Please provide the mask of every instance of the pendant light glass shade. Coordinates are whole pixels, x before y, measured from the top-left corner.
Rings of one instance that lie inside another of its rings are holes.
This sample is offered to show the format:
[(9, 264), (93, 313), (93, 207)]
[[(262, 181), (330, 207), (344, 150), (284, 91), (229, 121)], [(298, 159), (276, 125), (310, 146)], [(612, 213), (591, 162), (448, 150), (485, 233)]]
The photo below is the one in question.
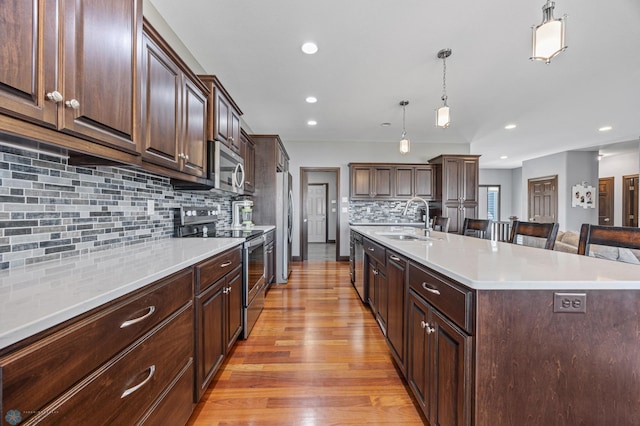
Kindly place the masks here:
[(450, 109), (446, 104), (436, 110), (436, 126), (440, 127), (445, 128), (449, 127), (450, 123)]
[(556, 3), (549, 0), (543, 7), (543, 19), (542, 24), (532, 27), (532, 55), (529, 59), (543, 61), (548, 64), (555, 56), (564, 51), (567, 47), (565, 44), (565, 16), (556, 20), (553, 16), (553, 10)]
[(404, 155), (410, 152), (410, 140), (406, 137), (405, 120), (405, 116), (406, 112), (405, 109), (409, 102), (408, 100), (404, 100), (399, 103), (403, 109), (403, 131), (399, 145), (399, 152)]

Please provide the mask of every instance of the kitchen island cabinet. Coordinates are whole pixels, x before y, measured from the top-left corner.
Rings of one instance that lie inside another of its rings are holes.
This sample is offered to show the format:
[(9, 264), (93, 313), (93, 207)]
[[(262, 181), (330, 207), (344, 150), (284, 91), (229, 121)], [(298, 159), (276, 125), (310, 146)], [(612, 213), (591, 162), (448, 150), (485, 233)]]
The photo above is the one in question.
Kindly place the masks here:
[[(353, 226), (351, 230), (409, 260), (407, 295), (407, 381), (426, 417), (432, 424), (488, 426), (504, 425), (583, 424), (629, 425), (635, 423), (640, 414), (640, 383), (638, 379), (640, 352), (637, 331), (640, 327), (640, 285), (638, 266), (584, 256), (432, 231), (429, 238), (399, 240), (396, 235), (413, 233), (410, 228), (396, 227)], [(585, 298), (587, 302), (579, 312), (567, 312), (563, 305), (570, 304), (573, 298)]]

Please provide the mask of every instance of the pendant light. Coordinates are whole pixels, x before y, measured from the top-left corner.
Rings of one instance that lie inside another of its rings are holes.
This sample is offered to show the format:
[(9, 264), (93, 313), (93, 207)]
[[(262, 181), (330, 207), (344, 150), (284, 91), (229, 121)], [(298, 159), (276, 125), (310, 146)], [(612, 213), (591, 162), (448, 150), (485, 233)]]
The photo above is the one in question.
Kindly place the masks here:
[(408, 99), (403, 101), (399, 102), (403, 109), (403, 130), (400, 142), (399, 143), (399, 151), (401, 154), (405, 154), (409, 153), (410, 149), (410, 140), (406, 138), (405, 119), (406, 107), (409, 103)]
[(541, 24), (532, 27), (532, 55), (529, 59), (543, 61), (548, 64), (555, 56), (564, 51), (567, 47), (565, 44), (565, 23), (566, 15), (558, 19), (553, 18), (553, 13), (555, 2), (548, 0), (542, 8), (543, 12), (543, 19)]
[(446, 86), (446, 60), (452, 53), (451, 49), (443, 49), (438, 52), (437, 57), (443, 60), (443, 94), (441, 98), (443, 102), (443, 106), (442, 106), (436, 110), (436, 126), (443, 128), (448, 128), (451, 122), (450, 117), (450, 109), (447, 103)]

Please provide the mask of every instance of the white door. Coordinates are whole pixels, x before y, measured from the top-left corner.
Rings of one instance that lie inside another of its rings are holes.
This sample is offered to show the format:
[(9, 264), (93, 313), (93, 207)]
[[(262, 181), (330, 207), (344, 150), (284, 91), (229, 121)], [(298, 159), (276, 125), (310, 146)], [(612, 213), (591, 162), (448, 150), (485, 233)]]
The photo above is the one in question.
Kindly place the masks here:
[(327, 215), (326, 209), (327, 199), (327, 184), (308, 184), (308, 210), (308, 243), (326, 243)]

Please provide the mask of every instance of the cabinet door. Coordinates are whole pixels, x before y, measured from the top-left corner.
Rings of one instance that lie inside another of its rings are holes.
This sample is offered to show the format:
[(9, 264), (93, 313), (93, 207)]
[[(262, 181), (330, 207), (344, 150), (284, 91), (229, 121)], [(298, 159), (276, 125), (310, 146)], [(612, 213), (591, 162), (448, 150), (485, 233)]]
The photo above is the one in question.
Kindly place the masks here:
[(228, 353), (238, 338), (242, 330), (242, 268), (240, 266), (226, 276), (226, 316), (226, 353)]
[(471, 338), (450, 323), (435, 309), (431, 311), (431, 325), (436, 330), (427, 337), (433, 339), (435, 343), (432, 347), (432, 367), (433, 388), (431, 408), (428, 417), (432, 425), (440, 425), (466, 426), (471, 424), (470, 417), (471, 392), (469, 381), (471, 362), (470, 354)]
[(409, 291), (409, 305), (407, 331), (407, 380), (423, 412), (429, 419), (428, 407), (432, 397), (430, 383), (432, 382), (430, 364), (431, 339), (427, 338), (425, 327), (429, 320), (428, 315), (429, 310), (425, 302)]
[(228, 128), (229, 136), (229, 147), (235, 152), (240, 153), (240, 117), (238, 113), (234, 109), (230, 107), (229, 110)]
[(414, 173), (415, 169), (412, 167), (395, 167), (395, 196), (402, 198), (409, 198), (414, 196)]
[(192, 175), (202, 177), (206, 177), (206, 152), (207, 147), (206, 132), (206, 126), (207, 98), (195, 85), (190, 79), (185, 78), (183, 97), (184, 112), (182, 116), (184, 133), (182, 141), (183, 165), (181, 170)]
[(384, 335), (387, 335), (388, 305), (388, 282), (385, 268), (378, 264), (374, 273), (375, 277), (375, 281), (374, 285), (375, 291), (375, 304), (376, 308), (374, 311), (378, 322)]
[(196, 373), (196, 401), (199, 400), (222, 363), (226, 350), (225, 338), (224, 305), (226, 301), (224, 292), (226, 280), (223, 278), (198, 296), (196, 306), (198, 310), (196, 314), (197, 321), (196, 330), (196, 335), (198, 347)]
[(230, 105), (226, 98), (219, 89), (216, 88), (214, 98), (214, 113), (215, 117), (214, 122), (214, 135), (215, 139), (220, 141), (231, 148), (229, 142), (229, 138), (231, 135), (231, 129), (230, 131), (231, 123), (229, 122), (230, 112)]
[(461, 160), (460, 171), (460, 193), (463, 202), (478, 202), (478, 164), (477, 160)]
[(460, 204), (456, 202), (443, 205), (442, 210), (442, 216), (450, 218), (449, 233), (461, 233), (464, 220), (464, 212), (460, 208)]
[(372, 172), (370, 167), (358, 167), (356, 166), (351, 168), (351, 199), (370, 199), (373, 193), (371, 184), (372, 178)]
[(374, 314), (377, 310), (376, 303), (376, 294), (375, 290), (376, 272), (376, 262), (368, 256), (365, 257), (368, 259), (367, 264), (367, 280), (366, 284), (369, 289), (364, 293), (368, 294), (368, 301), (370, 308)]
[(393, 189), (395, 182), (395, 180), (392, 173), (393, 171), (392, 167), (377, 167), (373, 169), (374, 177), (373, 190), (374, 188), (374, 194), (373, 194), (375, 198), (389, 198), (393, 197)]
[(180, 119), (181, 113), (181, 72), (178, 67), (168, 55), (162, 50), (145, 34), (143, 38), (143, 46), (144, 56), (142, 69), (144, 74), (143, 123), (143, 147), (142, 156), (147, 161), (174, 169), (179, 169)]
[(96, 0), (86, 1), (62, 0), (61, 4), (64, 39), (61, 63), (63, 67), (62, 74), (64, 81), (64, 106), (60, 115), (59, 128), (67, 132), (81, 135), (102, 143), (133, 152), (138, 150), (137, 122), (140, 116), (140, 94), (141, 82), (137, 69), (139, 61), (139, 45), (142, 35), (142, 0), (116, 1), (106, 1)]
[(417, 167), (415, 170), (415, 182), (414, 186), (415, 188), (414, 195), (424, 198), (428, 200), (435, 198), (435, 176), (434, 171), (432, 166), (428, 166), (424, 167)]
[(443, 187), (442, 202), (460, 202), (462, 195), (460, 188), (461, 164), (461, 160), (454, 158), (445, 158), (443, 164)]
[(405, 371), (405, 311), (405, 305), (407, 260), (393, 253), (388, 253), (386, 270), (388, 291), (387, 300), (387, 339), (396, 358), (400, 365), (402, 371)]
[(243, 132), (241, 132), (241, 154), (244, 160), (245, 176), (245, 184), (244, 188), (245, 194), (251, 194), (255, 192), (255, 143)]
[(58, 54), (57, 31), (57, 0), (3, 0), (0, 9), (0, 39), (4, 48), (0, 49), (0, 60), (4, 66), (0, 67), (0, 110), (5, 113), (29, 119), (55, 127), (57, 122), (57, 108), (54, 102), (46, 99), (46, 94), (59, 90), (57, 79), (57, 58)]

